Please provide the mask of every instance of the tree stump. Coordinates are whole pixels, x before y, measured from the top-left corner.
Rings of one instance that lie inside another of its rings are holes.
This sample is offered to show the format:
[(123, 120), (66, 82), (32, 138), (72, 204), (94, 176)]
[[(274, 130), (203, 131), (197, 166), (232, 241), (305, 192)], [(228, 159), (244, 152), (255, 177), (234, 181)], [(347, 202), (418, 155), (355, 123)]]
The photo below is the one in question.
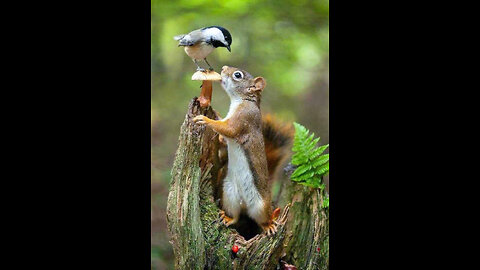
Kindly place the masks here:
[[(218, 152), (221, 147), (216, 132), (203, 125), (195, 125), (192, 120), (195, 116), (202, 114), (213, 119), (218, 118), (211, 106), (202, 107), (199, 99), (194, 98), (189, 105), (188, 111), (180, 131), (179, 143), (174, 162), (167, 205), (167, 221), (175, 256), (175, 269), (283, 269), (283, 262), (294, 265), (299, 269), (328, 269), (328, 210), (321, 207), (324, 194), (319, 190), (302, 186), (290, 181), (285, 181), (281, 200), (285, 205), (278, 220), (280, 224), (276, 234), (270, 237), (263, 233), (259, 234), (248, 240), (232, 228), (228, 228), (220, 222), (218, 202), (214, 196), (217, 188), (219, 171), (222, 165)], [(232, 245), (237, 245), (240, 249), (236, 254), (232, 252)]]

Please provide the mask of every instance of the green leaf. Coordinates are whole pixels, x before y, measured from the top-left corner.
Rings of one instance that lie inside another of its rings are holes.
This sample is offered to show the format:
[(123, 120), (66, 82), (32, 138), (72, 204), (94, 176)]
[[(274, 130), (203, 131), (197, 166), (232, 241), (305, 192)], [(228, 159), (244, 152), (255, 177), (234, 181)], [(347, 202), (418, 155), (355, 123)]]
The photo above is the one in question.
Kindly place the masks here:
[(329, 144), (325, 145), (324, 145), (316, 149), (315, 150), (310, 156), (310, 160), (313, 160), (314, 159), (323, 153), (329, 145)]
[(328, 208), (329, 206), (329, 198), (327, 195), (325, 198), (324, 196), (323, 205), (322, 203), (323, 208)]
[(327, 163), (323, 165), (318, 168), (316, 172), (317, 174), (322, 175), (327, 174), (325, 173), (329, 171), (329, 163)]
[(312, 187), (318, 188), (320, 187), (321, 189), (321, 179), (322, 181), (321, 177), (315, 176), (315, 175), (308, 180), (305, 182), (307, 183)]
[(315, 175), (315, 171), (309, 171), (303, 174), (298, 177), (301, 181), (302, 180), (306, 181), (310, 179)]
[(292, 180), (297, 181), (304, 182), (308, 182), (308, 180), (310, 180), (315, 174), (315, 172), (313, 171), (308, 171), (300, 175), (295, 177), (296, 178), (292, 178)]
[(299, 156), (301, 155), (292, 157), (292, 164), (295, 165), (300, 165), (306, 163), (308, 161), (308, 157), (304, 156)]
[(291, 177), (294, 178), (295, 178), (300, 175), (304, 173), (312, 168), (312, 166), (308, 164), (304, 164), (296, 168), (294, 172), (292, 173)]
[(322, 190), (322, 192), (325, 188), (325, 184), (323, 183), (319, 186), (320, 190)]
[[(313, 150), (316, 145), (320, 139), (321, 138), (317, 138), (315, 139), (310, 142), (309, 143), (306, 147), (307, 149), (311, 149)], [(312, 135), (313, 137), (313, 134)]]
[(314, 161), (313, 160), (312, 165), (315, 169), (316, 168), (321, 165), (322, 165), (329, 161), (329, 154), (324, 154), (326, 155), (323, 155), (319, 157)]
[(314, 133), (310, 133), (310, 131), (303, 126), (297, 123), (294, 123), (295, 131), (294, 142), (292, 148), (293, 154), (291, 163), (297, 167), (291, 176), (291, 179), (296, 182), (303, 185), (316, 188), (324, 189), (325, 185), (322, 181), (322, 176), (329, 172), (329, 154), (321, 154), (328, 148), (329, 144), (318, 147), (316, 146), (321, 138), (315, 138)]
[(302, 185), (314, 188), (318, 188), (320, 186), (314, 182), (297, 182), (298, 184), (302, 184)]

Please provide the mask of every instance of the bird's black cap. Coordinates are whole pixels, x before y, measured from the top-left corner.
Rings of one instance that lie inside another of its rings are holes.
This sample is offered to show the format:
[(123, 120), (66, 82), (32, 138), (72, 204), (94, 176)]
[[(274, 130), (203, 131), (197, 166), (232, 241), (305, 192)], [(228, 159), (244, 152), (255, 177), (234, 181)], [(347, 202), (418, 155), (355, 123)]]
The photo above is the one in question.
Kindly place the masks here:
[(210, 28), (218, 28), (223, 34), (225, 38), (225, 40), (228, 44), (228, 48), (227, 46), (228, 49), (232, 43), (232, 37), (229, 31), (226, 29), (220, 26), (211, 26), (201, 29), (204, 30)]

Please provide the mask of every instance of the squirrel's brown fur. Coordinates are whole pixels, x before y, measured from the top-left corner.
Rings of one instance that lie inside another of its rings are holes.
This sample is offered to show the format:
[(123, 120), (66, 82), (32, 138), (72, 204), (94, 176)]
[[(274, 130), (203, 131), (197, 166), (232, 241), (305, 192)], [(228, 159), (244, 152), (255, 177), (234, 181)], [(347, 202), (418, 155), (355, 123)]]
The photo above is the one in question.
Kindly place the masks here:
[(272, 212), (271, 189), (271, 179), (275, 174), (279, 165), (286, 157), (287, 149), (290, 145), (293, 132), (291, 128), (282, 126), (274, 121), (271, 116), (262, 117), (260, 110), (261, 93), (266, 85), (264, 78), (260, 77), (255, 78), (246, 71), (231, 67), (224, 66), (222, 70), (222, 86), (230, 97), (231, 101), (229, 112), (224, 119), (214, 120), (202, 115), (197, 116), (193, 119), (196, 123), (205, 124), (225, 138), (228, 148), (228, 168), (224, 174), (223, 191), (221, 198), (222, 206), (221, 216), (224, 223), (228, 226), (237, 222), (243, 211), (254, 220), (270, 235), (276, 232), (277, 228), (275, 221), (280, 212), (279, 207)]
[(290, 155), (290, 150), (293, 142), (294, 130), (292, 125), (287, 125), (282, 123), (277, 120), (271, 115), (268, 114), (262, 118), (262, 126), (263, 134), (265, 145), (265, 149), (267, 157), (267, 162), (270, 182), (275, 179), (280, 167), (279, 166), (283, 164)]

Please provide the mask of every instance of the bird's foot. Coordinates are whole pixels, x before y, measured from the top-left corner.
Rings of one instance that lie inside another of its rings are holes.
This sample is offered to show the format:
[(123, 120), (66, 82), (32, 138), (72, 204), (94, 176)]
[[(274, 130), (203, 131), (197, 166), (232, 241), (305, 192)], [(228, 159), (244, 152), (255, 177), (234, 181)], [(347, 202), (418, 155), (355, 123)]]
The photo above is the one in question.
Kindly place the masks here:
[(203, 68), (198, 67), (197, 70), (198, 71), (202, 72), (206, 72), (207, 71)]

